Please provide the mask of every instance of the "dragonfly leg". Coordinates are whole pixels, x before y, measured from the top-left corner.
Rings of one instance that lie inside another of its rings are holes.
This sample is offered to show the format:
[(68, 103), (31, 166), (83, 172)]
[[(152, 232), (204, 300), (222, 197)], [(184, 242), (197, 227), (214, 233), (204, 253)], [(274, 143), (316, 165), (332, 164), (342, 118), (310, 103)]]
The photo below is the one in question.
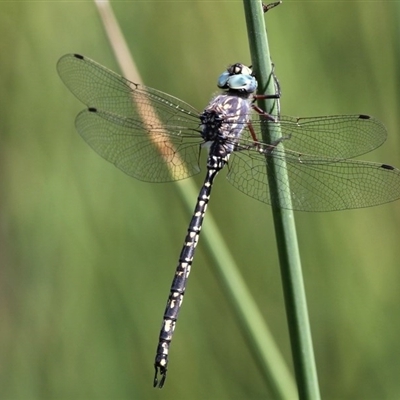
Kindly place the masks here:
[[(163, 386), (166, 378), (167, 368), (163, 367), (158, 367), (156, 364), (155, 367), (155, 373), (153, 387), (157, 387), (161, 389)], [(158, 379), (158, 374), (159, 372), (161, 376), (160, 381)]]
[(248, 122), (248, 128), (252, 138), (255, 143), (255, 144), (259, 143), (259, 142), (256, 135), (253, 125), (252, 126), (251, 122)]
[(263, 109), (258, 106), (254, 104), (253, 103), (252, 107), (257, 113), (269, 121), (274, 122), (278, 122), (278, 119), (267, 112), (263, 110)]
[(272, 77), (274, 83), (275, 93), (273, 94), (259, 94), (253, 95), (253, 98), (258, 99), (280, 99), (281, 95), (281, 87), (278, 79), (275, 73), (275, 65), (271, 60), (271, 72), (266, 85), (266, 89), (270, 84), (271, 80)]
[[(268, 155), (270, 155), (273, 151), (279, 144), (285, 140), (290, 140), (291, 136), (291, 134), (286, 135), (279, 138), (272, 142), (271, 144), (261, 143), (258, 139), (253, 126), (250, 121), (247, 124), (251, 136), (254, 142), (252, 145), (249, 145), (245, 147), (241, 147), (241, 150), (254, 148), (261, 153)], [(301, 155), (299, 152), (299, 162), (301, 162), (300, 159)], [(279, 121), (275, 121), (273, 122), (277, 122)]]
[[(256, 148), (259, 152), (266, 154), (271, 154), (278, 144), (285, 140), (286, 140), (290, 139), (290, 135), (288, 136), (283, 137), (279, 138), (271, 143), (272, 144), (261, 143), (258, 139), (253, 126), (250, 121), (247, 125), (251, 136), (254, 142), (254, 144), (246, 147), (248, 149), (252, 148)], [(240, 149), (242, 150), (245, 148), (243, 147)]]
[(275, 73), (275, 64), (271, 61), (272, 70), (271, 72), (271, 76), (272, 76), (274, 81), (275, 91), (276, 94), (278, 99), (281, 97), (281, 87), (278, 79)]
[(264, 116), (269, 120), (273, 122), (277, 122), (277, 119), (271, 115), (271, 113), (277, 105), (277, 115), (280, 116), (280, 107), (279, 100), (281, 96), (281, 90), (279, 82), (275, 73), (275, 67), (274, 63), (271, 63), (272, 69), (266, 85), (266, 89), (270, 84), (272, 78), (273, 80), (275, 92), (274, 94), (259, 94), (253, 95), (253, 101), (261, 99), (276, 99), (276, 101), (271, 109), (271, 111), (267, 112), (254, 104), (252, 104), (253, 109), (260, 115)]

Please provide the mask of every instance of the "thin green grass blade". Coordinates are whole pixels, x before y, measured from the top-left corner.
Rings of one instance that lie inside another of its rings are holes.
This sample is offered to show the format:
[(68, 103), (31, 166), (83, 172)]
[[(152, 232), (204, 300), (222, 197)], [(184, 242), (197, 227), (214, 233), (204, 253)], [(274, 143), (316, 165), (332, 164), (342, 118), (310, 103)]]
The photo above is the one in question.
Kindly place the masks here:
[[(286, 187), (288, 180), (284, 163), (270, 158), (267, 163), (267, 171), (270, 188), (273, 214), (281, 271), (287, 317), (289, 328), (293, 360), (300, 399), (315, 400), (320, 398), (317, 375), (314, 357), (307, 307), (294, 219), (293, 211), (280, 207), (281, 201), (288, 204), (288, 199), (282, 197), (287, 195)], [(274, 94), (274, 84), (268, 84), (271, 80), (272, 69), (264, 18), (261, 2), (244, 0), (244, 5), (253, 67), (259, 83), (259, 88), (267, 88), (265, 94)], [(273, 100), (260, 100), (258, 104), (264, 111), (273, 109)], [(263, 138), (267, 143), (275, 143), (280, 137), (273, 137), (266, 131)]]

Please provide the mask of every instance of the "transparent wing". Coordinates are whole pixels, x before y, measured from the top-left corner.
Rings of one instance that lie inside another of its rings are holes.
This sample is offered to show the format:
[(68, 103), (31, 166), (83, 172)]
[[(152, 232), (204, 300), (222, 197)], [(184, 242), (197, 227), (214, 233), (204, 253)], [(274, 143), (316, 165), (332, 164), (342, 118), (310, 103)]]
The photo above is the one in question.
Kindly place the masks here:
[[(327, 211), (371, 206), (391, 201), (400, 197), (400, 171), (387, 165), (346, 160), (370, 151), (382, 144), (386, 138), (386, 131), (383, 125), (374, 118), (362, 115), (305, 118), (281, 117), (278, 123), (265, 120), (252, 122), (256, 140), (245, 125), (241, 139), (234, 138), (235, 151), (230, 160), (228, 178), (233, 185), (248, 195), (264, 202), (271, 203), (266, 168), (266, 160), (272, 156), (287, 169), (290, 184), (283, 193), (293, 199), (284, 206), (303, 211)], [(146, 181), (159, 182), (186, 178), (198, 172), (199, 145), (203, 142), (200, 131), (199, 113), (188, 104), (168, 94), (131, 82), (89, 59), (78, 55), (66, 55), (59, 60), (57, 67), (61, 78), (74, 95), (89, 107), (76, 118), (77, 130), (94, 150), (128, 174)], [(281, 129), (284, 141), (280, 144), (274, 145), (261, 143), (261, 131), (265, 123), (272, 130)]]
[[(279, 120), (279, 124), (266, 120), (262, 121), (256, 120), (252, 121), (252, 125), (259, 140), (261, 140), (261, 130), (263, 125), (267, 124), (271, 131), (281, 128), (285, 148), (299, 154), (311, 154), (330, 158), (343, 159), (352, 158), (369, 152), (380, 146), (386, 139), (387, 135), (387, 131), (382, 123), (373, 117), (365, 115), (336, 115), (329, 116), (298, 118), (285, 116), (281, 116)], [(244, 140), (252, 140), (247, 130), (242, 136)]]
[(88, 110), (82, 112), (77, 116), (76, 123), (77, 130), (94, 150), (128, 174), (145, 181), (162, 182), (186, 178), (198, 172), (199, 144), (203, 142), (199, 129), (199, 114), (193, 107), (174, 97), (154, 89), (133, 83), (93, 61), (80, 55), (69, 54), (62, 57), (57, 64), (58, 73), (65, 84), (78, 99), (88, 106)]
[(289, 179), (289, 185), (284, 187), (283, 197), (289, 199), (282, 207), (302, 211), (330, 211), (368, 207), (396, 200), (400, 197), (400, 170), (388, 165), (354, 160), (346, 160), (306, 155), (280, 149), (281, 144), (275, 148), (260, 146), (258, 152), (254, 149), (244, 150), (235, 152), (229, 163), (228, 180), (237, 188), (248, 195), (261, 201), (270, 204), (277, 199), (270, 199), (270, 194), (267, 174), (266, 159), (272, 157), (286, 169)]
[[(161, 127), (153, 126), (150, 131), (142, 122), (135, 119), (112, 114), (99, 110), (89, 109), (81, 112), (76, 119), (76, 126), (77, 130), (87, 143), (99, 154), (127, 174), (141, 180), (151, 182), (165, 182), (183, 179), (198, 173), (200, 169), (198, 163), (201, 139), (200, 135), (194, 136), (185, 136), (186, 127), (182, 127), (178, 135), (178, 127), (165, 126)], [(171, 129), (174, 129), (174, 135), (171, 134)]]

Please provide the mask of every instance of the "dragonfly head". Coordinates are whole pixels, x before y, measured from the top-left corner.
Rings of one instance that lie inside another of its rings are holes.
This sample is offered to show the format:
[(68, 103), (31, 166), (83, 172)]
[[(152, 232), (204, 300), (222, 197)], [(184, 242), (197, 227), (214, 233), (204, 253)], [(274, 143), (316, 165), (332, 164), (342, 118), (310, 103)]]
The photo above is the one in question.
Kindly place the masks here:
[(253, 74), (252, 69), (240, 63), (236, 63), (228, 67), (228, 69), (220, 75), (217, 85), (221, 89), (243, 93), (247, 93), (249, 94), (255, 92), (257, 88), (257, 81)]

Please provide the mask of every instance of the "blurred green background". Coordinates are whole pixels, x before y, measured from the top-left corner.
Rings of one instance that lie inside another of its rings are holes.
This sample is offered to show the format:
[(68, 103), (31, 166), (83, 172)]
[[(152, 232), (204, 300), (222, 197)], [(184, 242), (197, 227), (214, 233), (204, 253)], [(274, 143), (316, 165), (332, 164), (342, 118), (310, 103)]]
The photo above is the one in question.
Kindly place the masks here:
[[(1, 2), (0, 7), (0, 185), (0, 399), (264, 399), (273, 398), (258, 369), (200, 239), (186, 297), (172, 347), (168, 379), (163, 391), (152, 389), (154, 355), (165, 302), (189, 219), (173, 184), (146, 184), (128, 177), (96, 155), (74, 131), (74, 116), (84, 107), (66, 89), (54, 70), (58, 58), (67, 52), (81, 53), (112, 69), (118, 70), (95, 8), (92, 2)], [(400, 201), (368, 209), (321, 214), (297, 213), (296, 218), (321, 392), (323, 399), (400, 399), (400, 344)], [(316, 2), (288, 1), (266, 15), (271, 51), (283, 92), (282, 113), (297, 116), (362, 113), (371, 114), (384, 122), (390, 134), (386, 145), (362, 158), (400, 166), (400, 98), (399, 6), (392, 2)], [(201, 110), (216, 91), (216, 78), (230, 62), (250, 63), (242, 3), (238, 1), (187, 1), (182, 2), (160, 1), (114, 2), (113, 7), (146, 84), (175, 95)], [(270, 208), (236, 191), (220, 174), (209, 209), (221, 227), (226, 240), (290, 367), (291, 357)], [(195, 177), (200, 187), (203, 176)]]

